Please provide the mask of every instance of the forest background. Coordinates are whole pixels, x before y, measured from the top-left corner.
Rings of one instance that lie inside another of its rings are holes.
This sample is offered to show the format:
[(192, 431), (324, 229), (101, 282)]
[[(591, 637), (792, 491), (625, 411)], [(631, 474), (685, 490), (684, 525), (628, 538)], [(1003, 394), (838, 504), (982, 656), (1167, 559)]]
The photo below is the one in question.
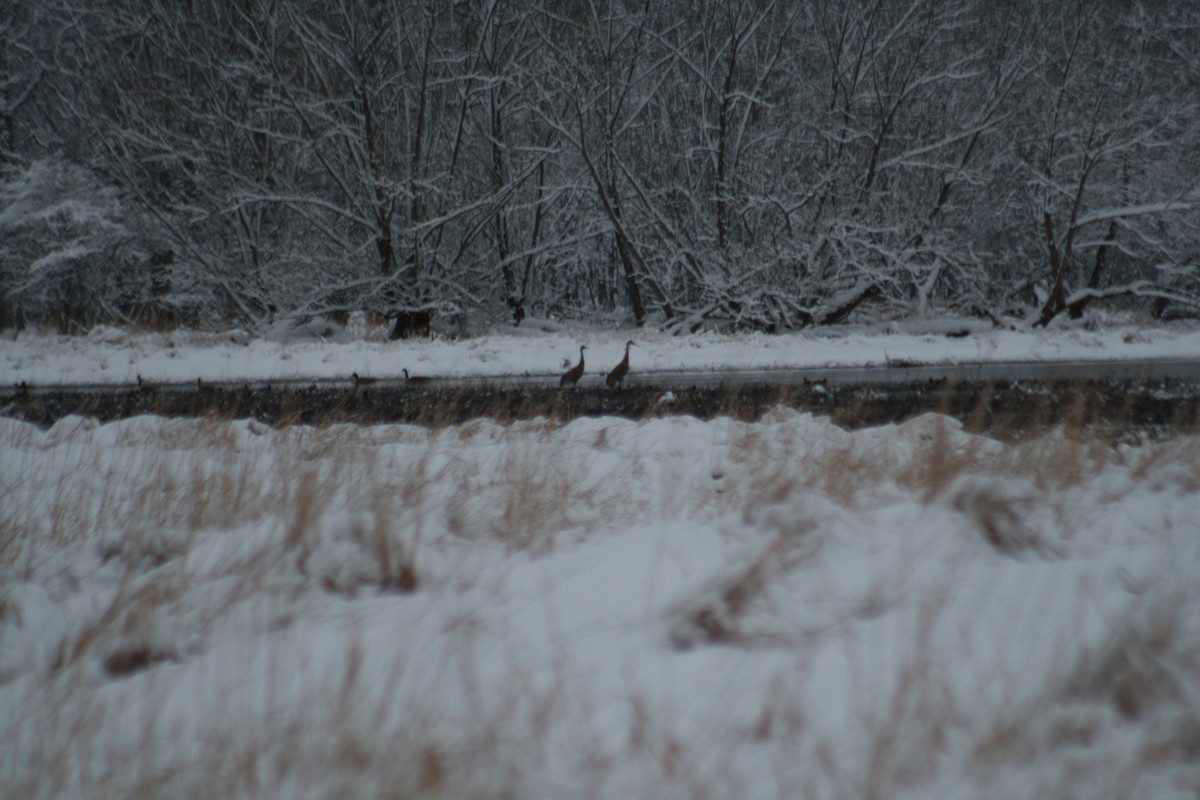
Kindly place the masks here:
[(969, 315), (1035, 326), (1082, 315), (1099, 302), (1161, 317), (1195, 314), (1200, 291), (1200, 5), (1161, 0), (1048, 3), (1031, 0), (868, 0), (653, 2), (648, 0), (312, 2), (19, 0), (0, 13), (0, 328), (42, 323), (80, 331), (98, 323), (233, 324), (252, 330), (369, 310), (397, 322), (418, 314), (501, 323), (543, 318), (659, 328), (781, 331), (842, 322), (856, 314), (890, 318)]

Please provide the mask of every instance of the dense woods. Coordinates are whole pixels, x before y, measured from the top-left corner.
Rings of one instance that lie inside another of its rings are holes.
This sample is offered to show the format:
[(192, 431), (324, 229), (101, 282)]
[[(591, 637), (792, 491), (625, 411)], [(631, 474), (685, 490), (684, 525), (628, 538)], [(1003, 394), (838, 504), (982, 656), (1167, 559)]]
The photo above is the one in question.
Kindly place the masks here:
[(1047, 3), (1030, 0), (737, 0), (654, 3), (644, 0), (474, 0), (318, 1), (18, 0), (0, 12), (0, 324), (52, 321), (68, 328), (127, 319), (230, 323), (254, 329), (366, 309), (409, 321), (413, 312), (518, 323), (527, 317), (604, 321), (688, 332), (704, 326), (773, 331), (837, 323), (853, 316), (970, 314), (1041, 326), (1101, 304), (1134, 306), (1159, 316), (1195, 312), (1200, 295), (1200, 6), (1166, 0)]

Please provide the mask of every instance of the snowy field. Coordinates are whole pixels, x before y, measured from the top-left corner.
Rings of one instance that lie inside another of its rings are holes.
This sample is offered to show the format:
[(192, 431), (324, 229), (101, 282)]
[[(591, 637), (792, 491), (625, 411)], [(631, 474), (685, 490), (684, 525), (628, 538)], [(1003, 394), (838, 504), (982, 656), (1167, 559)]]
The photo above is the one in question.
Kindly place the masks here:
[(1110, 319), (1100, 326), (1080, 325), (1033, 330), (1002, 330), (977, 320), (945, 320), (866, 327), (845, 326), (777, 336), (763, 334), (671, 336), (649, 330), (573, 329), (543, 323), (515, 329), (508, 326), (478, 337), (388, 342), (383, 328), (369, 330), (359, 318), (345, 329), (327, 330), (325, 324), (284, 336), (253, 338), (241, 331), (218, 333), (132, 333), (102, 326), (84, 337), (28, 334), (0, 336), (0, 385), (135, 383), (139, 376), (151, 382), (242, 381), (269, 379), (350, 378), (351, 374), (396, 379), (406, 367), (413, 374), (435, 377), (538, 375), (556, 374), (578, 359), (580, 345), (585, 343), (588, 374), (604, 374), (619, 362), (627, 338), (637, 342), (631, 353), (632, 372), (655, 370), (711, 370), (998, 362), (1103, 361), (1200, 358), (1200, 327), (1195, 322), (1170, 325), (1149, 325)]
[[(902, 425), (848, 432), (808, 415), (777, 409), (757, 423), (683, 418), (468, 424), (434, 429), (405, 426), (266, 427), (256, 422), (135, 418), (104, 425), (73, 416), (46, 430), (0, 418), (0, 795), (7, 798), (893, 798), (1195, 798), (1200, 791), (1200, 438), (1105, 442), (1056, 431), (1008, 444), (964, 432), (953, 420), (929, 414)], [(434, 371), (528, 368), (534, 353), (510, 339), (467, 344), (468, 363), (439, 360), (439, 342), (412, 349), (413, 361)], [(120, 378), (172, 358), (132, 344), (99, 343), (115, 355), (100, 372), (69, 365), (75, 376)], [(344, 361), (290, 360), (298, 368), (383, 369), (402, 345), (348, 345)], [(214, 371), (276, 368), (267, 351), (228, 348)], [(699, 344), (719, 339), (646, 342), (659, 358), (712, 359)], [(6, 342), (7, 368), (35, 380), (41, 363), (73, 364), (68, 343), (46, 360), (16, 366)], [(565, 338), (536, 348), (548, 359), (571, 355)], [(1144, 346), (1167, 351), (1180, 337), (1155, 333)], [(796, 339), (801, 342), (834, 353), (842, 339)], [(761, 339), (772, 363), (789, 352)]]

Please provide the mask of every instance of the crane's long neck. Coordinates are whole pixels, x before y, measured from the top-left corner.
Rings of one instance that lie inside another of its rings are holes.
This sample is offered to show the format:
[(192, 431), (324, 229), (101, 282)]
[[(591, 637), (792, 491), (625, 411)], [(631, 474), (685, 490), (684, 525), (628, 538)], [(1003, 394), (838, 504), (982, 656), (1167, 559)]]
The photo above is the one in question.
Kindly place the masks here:
[(584, 361), (584, 347), (581, 347), (580, 352), (580, 365), (583, 365)]

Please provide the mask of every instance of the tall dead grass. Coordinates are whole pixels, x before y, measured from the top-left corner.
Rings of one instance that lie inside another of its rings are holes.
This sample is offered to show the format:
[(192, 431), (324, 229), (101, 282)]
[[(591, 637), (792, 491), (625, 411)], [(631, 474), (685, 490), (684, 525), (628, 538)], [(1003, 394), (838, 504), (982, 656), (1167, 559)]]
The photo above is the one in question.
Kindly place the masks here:
[[(1011, 542), (1014, 524), (1055, 493), (1089, 483), (1114, 466), (1124, 467), (1133, 482), (1181, 492), (1200, 492), (1200, 438), (1178, 436), (1132, 446), (1124, 439), (1062, 426), (1007, 442), (969, 434), (950, 418), (928, 415), (889, 430), (850, 433), (832, 425), (793, 425), (790, 411), (755, 423), (722, 420), (729, 433), (713, 446), (713, 463), (663, 471), (668, 456), (604, 433), (577, 438), (570, 425), (541, 421), (503, 425), (484, 421), (440, 428), (331, 426), (272, 429), (253, 423), (212, 420), (126, 426), (121, 437), (87, 424), (44, 433), (9, 425), (0, 435), (6, 465), (0, 485), (0, 625), (15, 624), (22, 613), (5, 588), (34, 575), (48, 547), (93, 546), (116, 585), (54, 645), (42, 675), (44, 696), (63, 705), (47, 731), (32, 731), (17, 795), (49, 797), (78, 790), (80, 775), (116, 796), (261, 796), (286, 781), (319, 783), (318, 797), (368, 793), (398, 797), (502, 797), (520, 793), (524, 777), (541, 769), (573, 701), (550, 690), (519, 687), (513, 702), (447, 728), (430, 709), (412, 708), (404, 726), (385, 716), (361, 719), (362, 709), (387, 708), (386, 695), (362, 679), (361, 653), (349, 648), (339, 681), (311, 699), (309, 710), (254, 719), (255, 736), (204, 730), (193, 761), (162, 753), (163, 732), (152, 725), (121, 754), (135, 760), (140, 749), (163, 756), (126, 775), (80, 771), (73, 780), (57, 770), (64, 760), (83, 758), (110, 765), (120, 762), (99, 753), (109, 710), (87, 693), (95, 676), (113, 681), (194, 657), (232, 609), (259, 596), (299, 598), (312, 589), (353, 597), (366, 593), (420, 593), (439, 577), (427, 563), (447, 541), (499, 543), (505, 550), (542, 556), (570, 536), (680, 515), (708, 520), (732, 512), (762, 539), (703, 594), (684, 601), (668, 636), (680, 648), (797, 646), (756, 626), (754, 615), (783, 581), (821, 556), (824, 502), (847, 510), (870, 508), (901, 495), (972, 511), (982, 536)], [(1153, 614), (1132, 618), (1103, 646), (1082, 655), (1048, 696), (1053, 702), (1102, 704), (1123, 720), (1158, 719), (1137, 753), (1141, 764), (1177, 763), (1200, 752), (1193, 683), (1179, 676), (1180, 665), (1197, 665), (1194, 634), (1168, 603)], [(830, 769), (858, 794), (876, 798), (927, 784), (960, 728), (962, 708), (921, 648), (899, 668), (897, 686), (869, 720), (875, 732), (852, 774)], [(702, 760), (689, 741), (635, 697), (628, 746), (644, 754), (649, 784), (703, 797)], [(1040, 741), (1024, 728), (1046, 724), (1027, 708), (976, 740), (970, 757), (979, 765), (1035, 759)], [(802, 741), (808, 734), (791, 697), (747, 736)], [(1030, 487), (1027, 493), (985, 492), (982, 506), (964, 494), (963, 476)], [(245, 551), (213, 563), (202, 558), (206, 539), (245, 536)], [(1045, 734), (1062, 749), (1096, 736), (1103, 719)], [(222, 599), (197, 612), (187, 598), (197, 581), (222, 581)], [(931, 640), (940, 610), (936, 596), (922, 606), (918, 635)], [(600, 787), (618, 761), (600, 753), (589, 768)], [(638, 486), (652, 475), (668, 477), (657, 500)], [(254, 635), (284, 622), (264, 612)]]

